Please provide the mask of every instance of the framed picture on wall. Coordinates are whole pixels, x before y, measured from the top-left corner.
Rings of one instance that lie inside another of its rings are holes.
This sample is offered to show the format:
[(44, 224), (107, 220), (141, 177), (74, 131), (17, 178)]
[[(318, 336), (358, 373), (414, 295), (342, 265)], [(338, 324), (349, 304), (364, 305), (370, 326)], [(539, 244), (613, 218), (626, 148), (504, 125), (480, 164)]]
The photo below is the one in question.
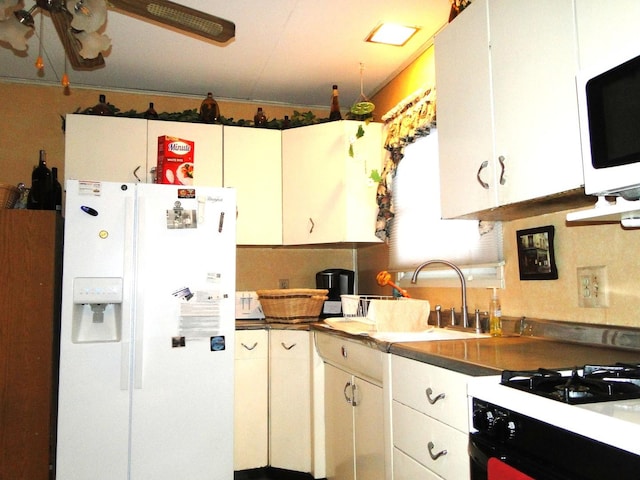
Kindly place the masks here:
[(516, 231), (520, 278), (522, 280), (551, 280), (558, 279), (558, 271), (555, 263), (554, 244), (554, 226), (546, 226), (523, 230)]

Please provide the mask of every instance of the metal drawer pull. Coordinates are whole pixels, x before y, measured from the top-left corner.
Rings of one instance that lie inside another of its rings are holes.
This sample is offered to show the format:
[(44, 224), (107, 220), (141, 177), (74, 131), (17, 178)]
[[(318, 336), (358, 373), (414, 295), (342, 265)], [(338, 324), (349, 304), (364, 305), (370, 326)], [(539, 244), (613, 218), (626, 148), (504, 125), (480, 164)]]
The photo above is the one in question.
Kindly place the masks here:
[(477, 179), (481, 186), (485, 189), (489, 189), (489, 184), (483, 181), (480, 175), (483, 169), (487, 168), (488, 164), (488, 160), (484, 160), (486, 161), (483, 161), (477, 173)]
[(243, 343), (240, 344), (246, 349), (250, 351), (254, 349), (255, 349), (258, 344), (256, 341), (252, 346), (249, 346)]
[(347, 358), (348, 356), (348, 352), (346, 347), (345, 346), (341, 346), (341, 354), (343, 358)]
[[(345, 385), (343, 392), (345, 399), (349, 404), (353, 404), (353, 392), (352, 383), (348, 381)], [(350, 389), (351, 391), (351, 396), (348, 395), (347, 390)]]
[(286, 346), (284, 342), (281, 342), (282, 347), (286, 349), (286, 350), (290, 350), (297, 345), (296, 344), (296, 343), (291, 344), (290, 346)]
[(435, 446), (433, 442), (429, 442), (428, 444), (428, 448), (429, 454), (432, 460), (436, 460), (442, 456), (447, 455), (447, 450), (445, 449), (435, 454), (433, 452), (434, 446)]
[(441, 400), (445, 398), (445, 393), (442, 393), (438, 395), (434, 398), (432, 397), (433, 391), (431, 387), (430, 387), (425, 390), (428, 402), (432, 405)]
[(501, 172), (500, 179), (499, 181), (500, 185), (504, 185), (506, 183), (505, 172), (505, 157), (500, 155), (498, 159), (501, 166)]

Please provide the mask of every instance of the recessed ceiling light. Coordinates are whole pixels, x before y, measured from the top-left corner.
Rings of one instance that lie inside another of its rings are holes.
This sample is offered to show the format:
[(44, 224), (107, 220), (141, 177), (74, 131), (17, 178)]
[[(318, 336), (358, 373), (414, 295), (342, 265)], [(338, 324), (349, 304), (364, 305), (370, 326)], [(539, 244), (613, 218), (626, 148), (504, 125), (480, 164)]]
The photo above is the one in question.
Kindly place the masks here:
[(419, 30), (419, 27), (413, 26), (407, 26), (389, 23), (381, 23), (369, 34), (365, 41), (375, 43), (379, 43), (397, 46), (402, 46), (407, 43), (410, 38)]

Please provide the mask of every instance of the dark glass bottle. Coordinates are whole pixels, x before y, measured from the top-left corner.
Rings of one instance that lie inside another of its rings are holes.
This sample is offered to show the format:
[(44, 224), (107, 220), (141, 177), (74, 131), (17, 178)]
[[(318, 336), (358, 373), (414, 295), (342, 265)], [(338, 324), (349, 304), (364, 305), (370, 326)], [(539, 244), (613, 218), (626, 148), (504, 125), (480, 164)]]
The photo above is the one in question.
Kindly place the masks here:
[(217, 103), (213, 97), (211, 92), (209, 92), (206, 97), (201, 104), (200, 111), (200, 118), (203, 122), (208, 123), (215, 123), (219, 121), (220, 113), (219, 107)]
[(99, 97), (99, 103), (95, 105), (92, 109), (92, 113), (96, 115), (102, 115), (104, 116), (113, 115), (113, 111), (109, 106), (106, 101), (106, 96), (102, 93)]
[(62, 187), (58, 179), (58, 171), (57, 167), (52, 167), (52, 192), (53, 208), (57, 213), (62, 214)]
[(282, 123), (282, 129), (285, 129), (290, 128), (291, 124), (291, 123), (290, 119), (288, 115), (285, 115), (283, 120)]
[(265, 126), (267, 122), (267, 118), (263, 111), (262, 107), (258, 107), (257, 111), (254, 117), (254, 124), (257, 126)]
[(46, 166), (46, 154), (45, 150), (40, 150), (39, 165), (32, 170), (32, 182), (27, 201), (27, 209), (42, 210), (51, 208), (52, 176), (51, 170)]
[(331, 102), (329, 119), (332, 121), (337, 120), (341, 120), (342, 116), (340, 111), (339, 98), (338, 85), (333, 85), (333, 89)]
[(144, 116), (144, 118), (149, 119), (156, 119), (159, 117), (157, 112), (154, 107), (154, 103), (150, 101), (149, 106), (149, 108), (145, 111)]

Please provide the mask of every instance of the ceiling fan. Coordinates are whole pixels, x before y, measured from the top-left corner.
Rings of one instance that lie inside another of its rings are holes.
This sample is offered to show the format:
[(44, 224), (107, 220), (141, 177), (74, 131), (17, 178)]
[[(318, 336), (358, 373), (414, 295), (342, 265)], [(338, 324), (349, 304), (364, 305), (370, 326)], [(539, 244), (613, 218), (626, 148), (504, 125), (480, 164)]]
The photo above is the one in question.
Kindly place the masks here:
[[(224, 43), (235, 37), (235, 23), (167, 0), (106, 0), (107, 6), (172, 27), (190, 34), (219, 43)], [(72, 24), (76, 18), (83, 15), (91, 16), (92, 0), (37, 0), (34, 8), (38, 7), (49, 12), (58, 34), (61, 40), (70, 63), (77, 70), (90, 70), (104, 65), (104, 58), (100, 52), (93, 58), (87, 58), (81, 54), (82, 46), (76, 35), (80, 32)], [(19, 20), (23, 23), (34, 25), (29, 10), (22, 15), (28, 21)], [(103, 9), (105, 8), (105, 0), (93, 0), (93, 3)]]

